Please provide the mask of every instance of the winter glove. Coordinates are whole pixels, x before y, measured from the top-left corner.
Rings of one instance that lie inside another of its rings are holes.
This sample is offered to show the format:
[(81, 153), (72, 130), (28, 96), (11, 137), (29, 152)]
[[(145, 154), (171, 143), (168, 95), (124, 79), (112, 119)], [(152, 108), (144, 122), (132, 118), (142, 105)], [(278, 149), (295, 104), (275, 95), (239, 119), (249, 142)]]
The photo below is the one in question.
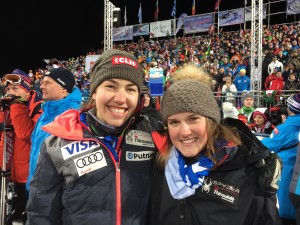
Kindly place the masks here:
[(12, 102), (16, 97), (16, 96), (11, 94), (7, 94), (1, 98), (0, 101), (0, 105), (5, 111), (5, 109), (9, 109)]

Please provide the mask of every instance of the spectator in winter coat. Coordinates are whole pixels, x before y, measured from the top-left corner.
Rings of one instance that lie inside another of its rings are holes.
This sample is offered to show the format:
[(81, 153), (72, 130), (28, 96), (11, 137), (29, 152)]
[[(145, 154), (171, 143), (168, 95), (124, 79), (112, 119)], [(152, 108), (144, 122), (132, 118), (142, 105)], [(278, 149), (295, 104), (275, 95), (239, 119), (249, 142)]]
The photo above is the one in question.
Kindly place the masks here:
[(32, 143), (30, 154), (30, 159), (29, 176), (27, 182), (27, 189), (29, 189), (30, 182), (33, 178), (38, 160), (40, 152), (41, 147), (43, 142), (50, 134), (40, 128), (43, 126), (53, 121), (55, 117), (59, 115), (69, 109), (79, 109), (81, 105), (82, 95), (80, 91), (75, 85), (75, 79), (73, 74), (68, 70), (60, 67), (50, 69), (43, 77), (40, 87), (42, 91), (42, 97), (45, 102), (42, 105), (43, 113), (37, 122), (31, 137)]
[(251, 124), (249, 124), (249, 128), (252, 129), (250, 130), (257, 134), (271, 134), (273, 130), (276, 127), (271, 123), (270, 118), (270, 113), (269, 109), (265, 108), (256, 108), (252, 114), (251, 117)]
[(270, 84), (272, 80), (276, 79), (276, 74), (278, 70), (278, 68), (275, 68), (273, 73), (272, 73), (267, 77), (266, 78), (264, 82), (264, 86), (265, 90), (269, 90)]
[(44, 140), (41, 149), (36, 172), (30, 186), (30, 197), (27, 207), (29, 224), (58, 225), (66, 224), (73, 225), (101, 224), (110, 225), (145, 225), (150, 191), (150, 173), (156, 149), (153, 142), (151, 134), (152, 130), (151, 125), (145, 117), (141, 116), (140, 111), (142, 107), (143, 98), (141, 94), (145, 74), (142, 67), (131, 53), (113, 49), (105, 51), (96, 61), (91, 70), (90, 89), (92, 100), (87, 108), (81, 111), (75, 110), (69, 110), (60, 115), (51, 123), (43, 127), (44, 132), (52, 133), (50, 137)]
[(300, 224), (300, 186), (299, 188), (300, 182), (299, 184), (300, 176), (300, 144), (298, 143), (297, 155), (296, 160), (293, 171), (292, 181), (291, 181), (289, 190), (290, 194), (290, 198), (292, 202), (292, 203), (296, 209), (296, 218), (297, 224)]
[(296, 80), (296, 75), (294, 73), (290, 73), (292, 74), (289, 74), (288, 80), (285, 83), (285, 85), (283, 89), (286, 90), (300, 90), (300, 85), (299, 81)]
[[(161, 110), (164, 122), (167, 128), (166, 134), (157, 134), (154, 141), (160, 147), (152, 173), (150, 208), (148, 220), (148, 225), (164, 225), (177, 224), (200, 225), (218, 225), (222, 224), (231, 225), (243, 225), (247, 224), (256, 225), (268, 224), (272, 225), (279, 224), (275, 199), (275, 194), (267, 197), (261, 190), (258, 183), (259, 170), (255, 168), (253, 163), (247, 164), (246, 159), (246, 147), (242, 144), (237, 132), (220, 123), (219, 107), (210, 88), (210, 77), (200, 68), (196, 68), (192, 65), (187, 65), (174, 75), (174, 82), (166, 92), (162, 99)], [(230, 120), (239, 121), (234, 119)]]
[(279, 101), (279, 98), (282, 93), (282, 91), (285, 85), (285, 83), (282, 77), (282, 73), (279, 71), (277, 71), (276, 74), (276, 78), (271, 81), (270, 84), (268, 91), (269, 90), (276, 91), (275, 101)]
[(275, 68), (277, 67), (281, 69), (277, 70), (283, 72), (283, 65), (282, 63), (278, 61), (276, 56), (273, 56), (272, 62), (268, 65), (268, 72), (269, 74), (273, 73)]
[(251, 116), (255, 109), (254, 104), (254, 96), (250, 93), (245, 92), (242, 96), (241, 100), (242, 106), (240, 110), (239, 108), (239, 115), (240, 113), (239, 119), (243, 120), (246, 124), (250, 124), (251, 122)]
[(250, 87), (251, 81), (249, 77), (247, 76), (246, 75), (246, 71), (245, 69), (241, 69), (238, 76), (236, 76), (233, 82), (234, 83), (236, 87), (238, 92), (246, 91), (250, 91)]
[(279, 205), (279, 214), (283, 221), (283, 224), (289, 224), (292, 222), (287, 223), (284, 221), (289, 220), (295, 220), (296, 216), (296, 212), (295, 208), (291, 202), (289, 198), (289, 189), (292, 178), (293, 170), (295, 164), (297, 151), (297, 145), (299, 142), (300, 120), (300, 94), (296, 95), (292, 95), (288, 98), (287, 102), (288, 108), (288, 116), (284, 123), (277, 126), (277, 132), (273, 131), (270, 138), (266, 138), (261, 141), (270, 151), (274, 151), (282, 159), (283, 167), (279, 188), (277, 192), (278, 199)]
[(227, 102), (231, 102), (234, 106), (236, 105), (236, 101), (237, 91), (236, 87), (232, 82), (232, 77), (228, 76), (227, 78), (226, 76), (226, 83), (223, 85), (222, 90), (222, 95), (226, 97), (223, 99)]
[[(42, 112), (41, 109), (41, 93), (30, 89), (29, 76), (24, 72), (16, 68), (11, 74), (6, 74), (2, 79), (2, 86), (4, 89), (6, 95), (0, 100), (2, 111), (0, 114), (0, 118), (1, 124), (7, 126), (5, 127), (1, 126), (0, 159), (0, 164), (3, 176), (7, 171), (11, 170), (11, 174), (7, 178), (14, 182), (14, 186), (16, 195), (12, 200), (12, 214), (6, 224), (11, 224), (13, 220), (22, 220), (25, 225), (26, 217), (25, 209), (28, 197), (28, 193), (25, 186), (27, 180), (29, 169), (29, 159), (31, 144), (30, 137), (34, 129), (36, 123)], [(6, 168), (3, 167), (3, 151), (6, 151)], [(4, 128), (14, 128), (3, 131)], [(4, 217), (9, 215), (0, 215)], [(10, 207), (7, 204), (6, 207)]]

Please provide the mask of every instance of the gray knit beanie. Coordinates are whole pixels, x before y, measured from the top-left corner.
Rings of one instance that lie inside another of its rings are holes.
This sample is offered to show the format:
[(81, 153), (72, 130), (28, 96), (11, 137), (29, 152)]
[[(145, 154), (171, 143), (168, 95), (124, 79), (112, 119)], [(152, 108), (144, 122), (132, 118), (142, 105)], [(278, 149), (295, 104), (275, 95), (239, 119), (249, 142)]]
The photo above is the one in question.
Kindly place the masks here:
[(142, 67), (132, 54), (124, 51), (113, 49), (115, 50), (107, 50), (100, 56), (92, 67), (90, 77), (90, 90), (92, 95), (99, 85), (106, 80), (111, 79), (122, 79), (127, 80), (134, 83), (138, 88), (140, 94), (143, 86), (143, 82), (145, 74)]
[(254, 96), (252, 96), (254, 95), (249, 92), (245, 92), (242, 96), (242, 105), (247, 98), (253, 98), (251, 99), (255, 100)]
[(176, 82), (170, 86), (163, 96), (161, 107), (161, 111), (163, 118), (165, 124), (168, 117), (174, 114), (187, 112), (196, 113), (209, 118), (213, 120), (218, 123), (220, 122), (220, 110), (212, 91), (210, 87), (206, 84), (202, 82), (198, 81), (194, 79), (185, 79)]

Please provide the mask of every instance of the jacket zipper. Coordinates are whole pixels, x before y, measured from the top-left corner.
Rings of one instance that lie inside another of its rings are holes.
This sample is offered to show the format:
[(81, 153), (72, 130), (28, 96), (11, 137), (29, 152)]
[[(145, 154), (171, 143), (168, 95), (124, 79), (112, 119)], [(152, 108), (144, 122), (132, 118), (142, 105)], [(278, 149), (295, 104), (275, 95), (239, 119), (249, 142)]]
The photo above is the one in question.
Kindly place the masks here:
[(185, 208), (185, 199), (184, 199), (180, 201), (180, 219), (185, 219), (185, 212), (184, 214)]

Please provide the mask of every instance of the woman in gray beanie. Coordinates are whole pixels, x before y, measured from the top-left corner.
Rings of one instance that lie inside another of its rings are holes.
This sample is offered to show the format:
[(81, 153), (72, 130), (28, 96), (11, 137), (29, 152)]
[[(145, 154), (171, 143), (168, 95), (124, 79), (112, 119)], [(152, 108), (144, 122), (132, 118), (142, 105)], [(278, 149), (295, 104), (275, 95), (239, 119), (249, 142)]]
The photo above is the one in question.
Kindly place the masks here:
[[(275, 194), (268, 198), (262, 191), (258, 183), (259, 170), (254, 165), (249, 163), (249, 151), (241, 142), (238, 132), (224, 124), (220, 124), (220, 111), (209, 85), (211, 78), (201, 68), (188, 64), (176, 71), (173, 77), (174, 82), (166, 92), (162, 100), (161, 111), (166, 128), (166, 134), (156, 135), (155, 140), (159, 149), (156, 159), (156, 165), (153, 170), (152, 176), (149, 219), (148, 224), (153, 225), (187, 224), (192, 225), (218, 225), (222, 224), (231, 225), (243, 225), (280, 224), (276, 220), (278, 216), (275, 202), (271, 201), (275, 199)], [(245, 124), (238, 120), (230, 119), (239, 122), (248, 130)]]
[(132, 54), (118, 50), (109, 50), (102, 54), (92, 67), (90, 79), (90, 89), (93, 100), (88, 107), (81, 112), (74, 110), (67, 111), (55, 119), (55, 121), (42, 128), (51, 134), (42, 147), (36, 172), (30, 186), (31, 193), (27, 207), (28, 219), (27, 224), (74, 225), (145, 225), (150, 191), (150, 173), (154, 159), (156, 149), (151, 136), (151, 127), (147, 119), (139, 115), (143, 102), (141, 92), (143, 85), (144, 71)]

